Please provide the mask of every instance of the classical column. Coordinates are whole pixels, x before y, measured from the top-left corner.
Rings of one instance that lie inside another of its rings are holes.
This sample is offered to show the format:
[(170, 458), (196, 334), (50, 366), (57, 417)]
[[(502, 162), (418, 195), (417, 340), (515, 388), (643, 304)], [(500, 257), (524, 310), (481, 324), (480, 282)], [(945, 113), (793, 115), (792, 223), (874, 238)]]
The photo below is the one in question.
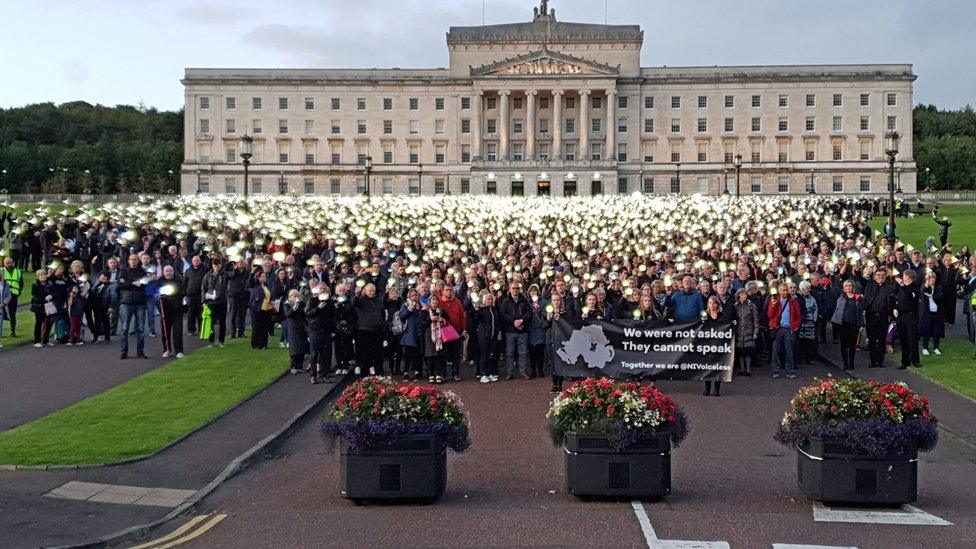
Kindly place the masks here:
[(500, 109), (499, 132), (499, 160), (509, 160), (509, 137), (510, 121), (509, 102), (510, 90), (499, 90)]
[(550, 151), (550, 159), (557, 159), (563, 159), (562, 142), (563, 121), (562, 116), (564, 90), (557, 89), (552, 91), (553, 99), (552, 103), (553, 109), (553, 117), (552, 132), (553, 138), (552, 147)]
[(526, 147), (524, 159), (528, 160), (535, 160), (536, 156), (535, 142), (536, 136), (536, 100), (537, 90), (526, 90), (526, 111), (527, 115), (526, 122)]
[(474, 116), (472, 122), (472, 131), (473, 135), (472, 146), (472, 158), (478, 158), (482, 157), (482, 152), (483, 132), (482, 128), (483, 110), (483, 99), (484, 91), (479, 90), (475, 92), (472, 98)]
[(605, 109), (606, 115), (605, 127), (606, 143), (606, 149), (604, 158), (613, 159), (617, 159), (616, 146), (616, 133), (617, 129), (616, 124), (616, 90), (609, 88), (606, 92), (606, 105)]
[(578, 159), (585, 160), (590, 158), (589, 144), (590, 116), (589, 112), (590, 106), (590, 98), (591, 90), (585, 89), (580, 91), (580, 118), (578, 125), (579, 144)]

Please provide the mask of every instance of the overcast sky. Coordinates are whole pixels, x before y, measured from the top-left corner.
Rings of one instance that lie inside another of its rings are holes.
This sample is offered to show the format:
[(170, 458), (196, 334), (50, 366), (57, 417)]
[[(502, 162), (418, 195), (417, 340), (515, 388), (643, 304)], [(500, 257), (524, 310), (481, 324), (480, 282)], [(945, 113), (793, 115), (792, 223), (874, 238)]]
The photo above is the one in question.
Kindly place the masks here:
[[(0, 28), (0, 106), (7, 107), (37, 102), (81, 100), (109, 105), (143, 103), (163, 109), (176, 109), (183, 105), (181, 79), (184, 67), (382, 67), (427, 68), (448, 66), (445, 33), (450, 25), (481, 25), (483, 0), (197, 0), (0, 0), (5, 18)], [(916, 74), (915, 101), (950, 108), (976, 103), (976, 0), (608, 0), (607, 21), (612, 24), (640, 24), (645, 31), (642, 66), (839, 63), (912, 63)], [(529, 21), (535, 0), (485, 0), (485, 19), (488, 24)], [(605, 19), (601, 0), (549, 0), (559, 20), (600, 23)]]

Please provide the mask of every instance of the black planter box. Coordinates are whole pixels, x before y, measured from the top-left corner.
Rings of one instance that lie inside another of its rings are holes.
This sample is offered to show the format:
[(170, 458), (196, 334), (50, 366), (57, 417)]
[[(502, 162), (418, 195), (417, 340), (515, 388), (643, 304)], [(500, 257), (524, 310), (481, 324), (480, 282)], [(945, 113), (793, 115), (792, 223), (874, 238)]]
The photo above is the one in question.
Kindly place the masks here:
[(639, 438), (636, 443), (620, 450), (614, 449), (606, 437), (579, 433), (567, 433), (564, 447), (566, 454), (566, 474), (569, 493), (581, 497), (637, 497), (656, 498), (669, 494), (671, 489), (670, 433), (666, 432)]
[(914, 444), (903, 454), (880, 459), (862, 452), (844, 443), (827, 439), (812, 439), (806, 444), (798, 448), (798, 485), (808, 499), (830, 503), (843, 503), (897, 505), (913, 502), (917, 499), (917, 449)]
[(351, 452), (344, 443), (340, 451), (341, 481), (341, 496), (358, 503), (364, 500), (406, 500), (419, 499), (433, 502), (444, 493), (447, 478), (446, 447), (442, 439), (431, 435), (409, 435), (397, 439), (387, 444), (359, 452)]

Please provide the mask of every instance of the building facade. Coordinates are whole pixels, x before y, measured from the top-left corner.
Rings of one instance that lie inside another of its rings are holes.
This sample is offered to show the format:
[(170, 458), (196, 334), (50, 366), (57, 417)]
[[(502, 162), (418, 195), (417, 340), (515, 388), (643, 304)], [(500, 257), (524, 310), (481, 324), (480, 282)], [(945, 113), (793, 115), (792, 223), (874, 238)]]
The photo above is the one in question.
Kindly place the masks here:
[[(902, 137), (896, 161), (896, 186), (908, 194), (916, 191), (916, 168), (912, 152), (913, 69), (909, 64), (709, 67), (640, 67), (643, 30), (634, 25), (604, 25), (559, 22), (544, 1), (529, 23), (450, 28), (446, 38), (451, 66), (439, 69), (185, 69), (185, 157), (181, 177), (182, 193), (243, 193), (244, 181), (240, 139), (245, 133), (255, 138), (248, 180), (250, 193), (349, 195), (366, 193), (367, 169), (370, 194), (478, 194), (563, 196), (628, 193), (732, 193), (749, 194), (802, 194), (811, 190), (824, 194), (887, 194), (889, 163), (884, 151), (885, 133), (895, 129)], [(738, 174), (734, 165), (737, 154), (743, 158)]]

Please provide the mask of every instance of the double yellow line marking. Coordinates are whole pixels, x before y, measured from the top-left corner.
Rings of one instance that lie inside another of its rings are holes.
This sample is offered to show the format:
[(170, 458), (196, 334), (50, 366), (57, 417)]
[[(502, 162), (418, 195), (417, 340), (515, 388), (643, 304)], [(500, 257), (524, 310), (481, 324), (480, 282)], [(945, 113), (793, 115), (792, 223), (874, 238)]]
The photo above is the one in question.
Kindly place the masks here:
[(186, 523), (169, 534), (158, 539), (136, 546), (130, 549), (167, 549), (185, 543), (203, 535), (223, 520), (228, 515), (224, 514), (210, 515), (197, 515)]

